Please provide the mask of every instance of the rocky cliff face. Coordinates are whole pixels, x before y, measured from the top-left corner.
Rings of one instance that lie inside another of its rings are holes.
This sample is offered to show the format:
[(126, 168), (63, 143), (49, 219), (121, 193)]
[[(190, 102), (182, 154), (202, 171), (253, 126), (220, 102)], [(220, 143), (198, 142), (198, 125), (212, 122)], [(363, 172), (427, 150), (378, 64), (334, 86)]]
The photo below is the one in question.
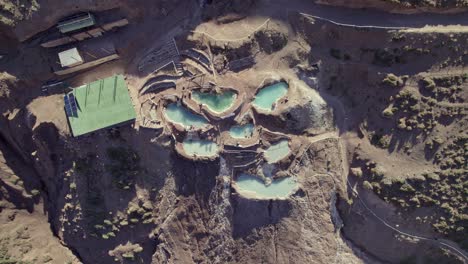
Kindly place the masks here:
[(6, 78), (0, 81), (1, 88), (3, 93), (0, 97), (0, 110), (2, 114), (0, 118), (0, 243), (1, 253), (0, 260), (8, 262), (26, 261), (35, 262), (43, 261), (57, 263), (78, 262), (78, 260), (69, 249), (63, 246), (49, 226), (47, 214), (49, 209), (54, 207), (54, 200), (49, 199), (53, 193), (55, 185), (49, 177), (53, 172), (56, 165), (52, 164), (50, 158), (54, 150), (43, 144), (46, 140), (50, 145), (57, 141), (54, 127), (48, 127), (46, 123), (37, 128), (38, 135), (31, 131), (31, 124), (35, 120), (26, 109), (22, 108), (17, 92), (22, 92), (16, 87), (17, 83)]
[[(300, 191), (289, 200), (267, 201), (246, 199), (234, 193), (230, 186), (230, 171), (222, 158), (219, 170), (209, 172), (213, 167), (201, 166), (209, 170), (199, 169), (195, 177), (214, 177), (213, 185), (203, 191), (210, 194), (208, 200), (203, 199), (204, 195), (196, 192), (189, 195), (179, 196), (173, 210), (157, 229), (155, 237), (158, 242), (153, 259), (153, 263), (325, 263), (329, 263), (346, 256), (348, 263), (360, 263), (357, 257), (350, 257), (353, 253), (342, 239), (337, 231), (340, 227), (332, 215), (335, 207), (333, 197), (342, 191), (339, 177), (335, 176), (340, 170), (340, 162), (333, 162), (324, 168), (322, 159), (328, 155), (338, 155), (336, 141), (326, 141), (316, 145), (306, 152), (298, 176), (302, 187)], [(191, 184), (194, 191), (202, 191), (197, 180), (187, 176), (183, 178), (195, 180)]]

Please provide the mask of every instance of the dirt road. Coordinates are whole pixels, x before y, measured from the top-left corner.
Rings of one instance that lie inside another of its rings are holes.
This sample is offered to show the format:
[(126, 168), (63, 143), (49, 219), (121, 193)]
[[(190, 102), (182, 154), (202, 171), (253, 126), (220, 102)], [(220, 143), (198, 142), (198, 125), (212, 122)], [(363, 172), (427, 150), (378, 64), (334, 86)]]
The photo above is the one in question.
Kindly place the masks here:
[(457, 25), (468, 26), (468, 13), (452, 14), (414, 14), (410, 15), (398, 14), (393, 14), (376, 10), (362, 9), (352, 9), (315, 4), (305, 0), (292, 1), (282, 0), (268, 2), (269, 9), (286, 10), (289, 12), (298, 12), (305, 13), (312, 16), (318, 17), (341, 24), (351, 25), (363, 27), (367, 26), (389, 28), (395, 27), (414, 28), (421, 28), (428, 25), (432, 26), (443, 25)]

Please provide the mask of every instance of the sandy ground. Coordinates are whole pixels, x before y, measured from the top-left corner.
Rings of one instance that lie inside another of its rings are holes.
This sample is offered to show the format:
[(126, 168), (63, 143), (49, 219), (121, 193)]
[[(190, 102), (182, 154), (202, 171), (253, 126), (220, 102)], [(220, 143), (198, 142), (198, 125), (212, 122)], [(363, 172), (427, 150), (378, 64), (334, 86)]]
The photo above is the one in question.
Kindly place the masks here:
[(64, 111), (60, 111), (64, 106), (63, 97), (60, 93), (59, 95), (53, 95), (44, 97), (40, 97), (31, 102), (28, 107), (30, 112), (36, 117), (36, 121), (32, 127), (33, 131), (39, 124), (46, 122), (51, 122), (57, 127), (59, 131), (63, 132), (69, 135), (69, 128)]
[(224, 25), (221, 27), (213, 23), (207, 22), (199, 25), (191, 32), (195, 33), (204, 34), (208, 37), (218, 41), (225, 41), (229, 42), (234, 41), (241, 41), (245, 40), (254, 33), (261, 28), (268, 28), (268, 23), (271, 18), (259, 16), (254, 17), (248, 17), (239, 21), (235, 21), (231, 23)]
[(463, 33), (467, 33), (468, 31), (468, 27), (466, 26), (458, 25), (455, 25), (451, 26), (426, 26), (422, 28), (414, 29), (408, 29), (402, 30), (402, 32), (415, 33), (457, 33), (455, 34)]
[(80, 263), (78, 259), (61, 244), (59, 239), (52, 237), (49, 225), (44, 216), (39, 212), (42, 205), (38, 205), (38, 211), (31, 214), (22, 210), (2, 209), (0, 216), (0, 245), (3, 249), (7, 248), (12, 260), (18, 260), (27, 261), (33, 263), (52, 263), (56, 264), (63, 263)]
[[(222, 59), (231, 49), (240, 54), (255, 55), (255, 64), (252, 68), (236, 73), (229, 72), (208, 77), (219, 85), (234, 86), (252, 98), (264, 79), (273, 73), (290, 80), (318, 78), (319, 85), (310, 85), (334, 110), (336, 129), (312, 136), (306, 133), (292, 133), (291, 128), (284, 125), (291, 107), (301, 105), (302, 93), (290, 94), (291, 102), (283, 104), (274, 115), (253, 114), (258, 124), (311, 144), (303, 159), (292, 154), (289, 161), (301, 164), (297, 177), (301, 183), (301, 190), (287, 201), (250, 201), (231, 192), (229, 184), (221, 180), (219, 160), (204, 163), (183, 159), (173, 152), (174, 143), (169, 135), (162, 136), (156, 131), (125, 126), (118, 130), (119, 135), (113, 137), (109, 131), (101, 131), (87, 137), (70, 139), (60, 95), (40, 97), (32, 92), (20, 97), (28, 97), (22, 106), (37, 118), (26, 130), (38, 128), (41, 124), (52, 123), (63, 137), (48, 143), (52, 129), (45, 128), (36, 134), (30, 148), (39, 150), (41, 161), (30, 163), (38, 168), (39, 176), (53, 204), (48, 210), (51, 223), (62, 241), (79, 254), (84, 263), (114, 263), (108, 252), (127, 242), (141, 245), (144, 251), (136, 256), (141, 263), (194, 263), (215, 261), (223, 263), (333, 263), (338, 259), (348, 263), (377, 263), (381, 261), (400, 262), (403, 257), (422, 256), (430, 247), (409, 239), (403, 239), (363, 208), (347, 188), (349, 161), (358, 153), (383, 165), (389, 178), (404, 177), (411, 178), (434, 168), (422, 153), (424, 141), (416, 141), (413, 154), (409, 156), (398, 149), (385, 150), (372, 145), (360, 129), (365, 122), (369, 131), (391, 131), (390, 123), (380, 119), (380, 114), (388, 99), (396, 90), (384, 90), (379, 86), (383, 75), (390, 72), (415, 76), (422, 72), (439, 72), (444, 62), (454, 55), (448, 47), (436, 48), (424, 38), (438, 32), (438, 38), (448, 41), (450, 32), (465, 32), (464, 19), (461, 26), (425, 27), (404, 31), (407, 38), (401, 43), (391, 40), (395, 33), (382, 30), (360, 30), (297, 14), (295, 10), (328, 17), (334, 21), (359, 25), (420, 26), (428, 22), (446, 24), (454, 23), (460, 15), (431, 17), (427, 15), (403, 18), (386, 14), (369, 14), (364, 11), (319, 6), (303, 1), (279, 1), (274, 3), (262, 2), (245, 19), (226, 24), (199, 21), (196, 12), (192, 18), (187, 14), (196, 5), (162, 6), (157, 5), (145, 11), (146, 2), (134, 9), (124, 8), (132, 19), (131, 26), (110, 37), (116, 41), (123, 60), (103, 65), (69, 80), (75, 86), (117, 73), (126, 74), (132, 99), (139, 113), (139, 90), (145, 79), (135, 68), (144, 55), (161, 44), (165, 36), (169, 38), (180, 33), (182, 45), (195, 45), (210, 55), (211, 59)], [(25, 222), (31, 235), (25, 235), (27, 243), (36, 244), (23, 257), (27, 260), (46, 255), (42, 250), (49, 250), (59, 263), (66, 263), (71, 253), (58, 245), (58, 240), (52, 236), (45, 216), (36, 212), (31, 215), (21, 210), (11, 221), (11, 209), (4, 209), (0, 215), (2, 233), (11, 238), (20, 231), (17, 223)], [(140, 154), (142, 173), (134, 178), (135, 186), (126, 191), (119, 189), (106, 167), (109, 161), (106, 152), (109, 148), (118, 146), (130, 147)], [(419, 226), (409, 218), (433, 212), (422, 210), (404, 214), (372, 193), (359, 189), (360, 182), (355, 181), (362, 199), (381, 217), (404, 230), (432, 237), (434, 233), (427, 225)], [(406, 63), (386, 67), (373, 64), (374, 54), (366, 54), (362, 49), (401, 49), (404, 45), (437, 51), (437, 55), (409, 55)], [(90, 193), (98, 195), (106, 220), (112, 221), (116, 237), (109, 239), (89, 236), (88, 213), (95, 209), (89, 205)], [(151, 203), (152, 222), (148, 224), (121, 225), (122, 219), (128, 219), (127, 211), (131, 206)], [(271, 45), (252, 36), (255, 31), (266, 29), (288, 36), (287, 46), (273, 52), (267, 52)], [(97, 169), (96, 175), (82, 175), (73, 172), (73, 162), (90, 154)], [(333, 200), (337, 192), (345, 228), (340, 232)], [(25, 36), (38, 29), (24, 22), (15, 29), (18, 35)], [(41, 27), (52, 23), (70, 7), (64, 6), (50, 18)], [(349, 56), (349, 60), (335, 58), (330, 55), (332, 47)], [(32, 69), (20, 77), (34, 76), (45, 69)], [(42, 78), (37, 77), (26, 83), (37, 88)], [(98, 9), (116, 5), (111, 1), (90, 8)], [(162, 17), (140, 17), (153, 10)], [(12, 255), (19, 257), (20, 253), (8, 243)], [(39, 66), (43, 55), (39, 53), (34, 59)], [(179, 88), (161, 93), (180, 93)], [(16, 63), (20, 65), (25, 58), (23, 53)], [(449, 126), (436, 133), (451, 132)], [(463, 72), (460, 66), (453, 62), (453, 68)], [(313, 67), (320, 67), (320, 74), (314, 73)], [(87, 6), (84, 1), (76, 4), (80, 7)], [(72, 206), (71, 213), (61, 209)], [(241, 112), (249, 110), (247, 103)], [(3, 129), (1, 139), (7, 138)], [(142, 41), (125, 41), (136, 38)]]

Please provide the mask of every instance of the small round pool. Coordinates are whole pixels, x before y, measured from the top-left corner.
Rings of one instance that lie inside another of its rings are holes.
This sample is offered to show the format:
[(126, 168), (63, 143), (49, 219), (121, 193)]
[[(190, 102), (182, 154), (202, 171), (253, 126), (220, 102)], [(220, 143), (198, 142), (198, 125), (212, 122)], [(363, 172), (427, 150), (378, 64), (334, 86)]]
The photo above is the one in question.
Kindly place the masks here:
[(252, 124), (244, 124), (246, 125), (235, 126), (231, 127), (229, 131), (230, 136), (233, 138), (240, 139), (251, 138), (253, 134), (254, 130), (254, 125)]
[(199, 129), (204, 127), (208, 125), (208, 120), (201, 116), (193, 113), (186, 108), (179, 104), (175, 103), (171, 103), (166, 107), (165, 111), (165, 115), (169, 121), (180, 124), (186, 129), (194, 128)]

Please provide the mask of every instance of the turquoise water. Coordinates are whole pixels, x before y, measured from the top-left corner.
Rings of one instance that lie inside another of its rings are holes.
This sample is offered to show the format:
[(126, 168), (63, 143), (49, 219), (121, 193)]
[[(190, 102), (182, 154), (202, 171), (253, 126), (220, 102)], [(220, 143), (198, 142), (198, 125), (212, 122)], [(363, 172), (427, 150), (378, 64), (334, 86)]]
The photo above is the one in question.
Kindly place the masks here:
[(238, 126), (234, 126), (230, 128), (229, 132), (231, 137), (236, 138), (249, 138), (252, 136), (254, 129), (254, 125), (252, 124), (245, 124), (247, 125)]
[(288, 84), (284, 82), (281, 82), (274, 84), (260, 89), (260, 90), (255, 97), (253, 104), (256, 107), (264, 110), (271, 111), (274, 109), (274, 104), (277, 100), (286, 95), (288, 87)]
[(183, 148), (186, 153), (187, 154), (191, 156), (193, 155), (205, 157), (209, 157), (214, 156), (217, 154), (218, 150), (218, 145), (214, 142), (207, 140), (186, 140), (181, 144), (183, 144)]
[(204, 117), (194, 114), (184, 107), (175, 103), (171, 103), (166, 107), (165, 112), (166, 117), (172, 122), (177, 123), (183, 125), (186, 130), (192, 127), (197, 129), (205, 126), (209, 123)]
[(229, 109), (233, 105), (235, 100), (237, 96), (233, 91), (225, 91), (221, 93), (203, 93), (195, 90), (192, 94), (192, 99), (198, 103), (206, 105), (210, 110), (214, 112), (221, 113)]
[(282, 178), (277, 180), (273, 180), (270, 185), (265, 185), (263, 181), (258, 177), (243, 173), (237, 178), (236, 182), (239, 189), (240, 195), (243, 192), (255, 194), (256, 197), (261, 198), (267, 199), (280, 198), (286, 198), (297, 187), (297, 183), (290, 177), (286, 178)]
[(289, 145), (288, 144), (288, 140), (282, 140), (275, 144), (272, 144), (269, 148), (265, 150), (265, 154), (264, 152), (265, 157), (269, 163), (274, 163), (282, 159), (288, 155), (290, 151)]

